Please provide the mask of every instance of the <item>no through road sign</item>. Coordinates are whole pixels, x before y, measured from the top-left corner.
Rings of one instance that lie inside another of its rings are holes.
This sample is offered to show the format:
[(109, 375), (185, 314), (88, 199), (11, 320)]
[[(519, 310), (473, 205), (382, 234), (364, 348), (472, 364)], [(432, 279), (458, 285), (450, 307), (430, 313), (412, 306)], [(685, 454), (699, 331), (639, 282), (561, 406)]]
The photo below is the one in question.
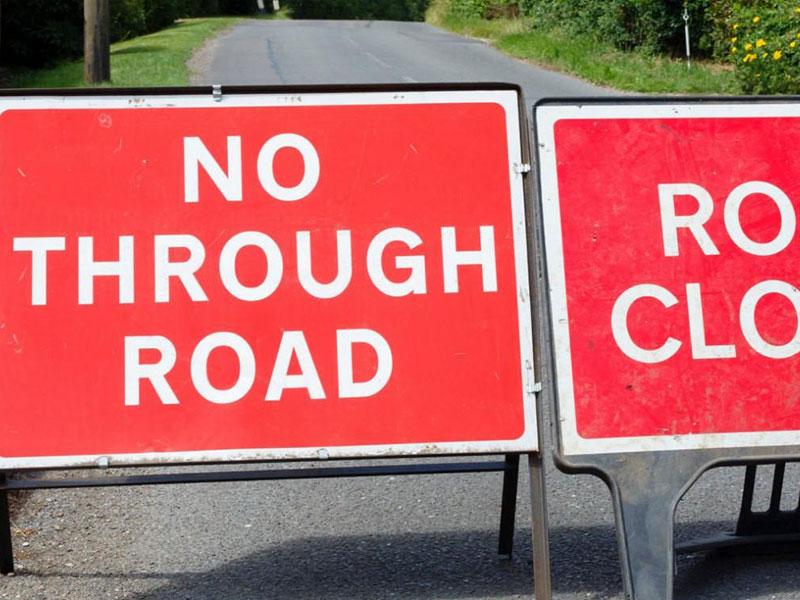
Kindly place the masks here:
[(233, 94), (214, 99), (210, 94), (7, 97), (0, 100), (0, 181), (3, 223), (0, 233), (0, 406), (0, 467), (5, 468), (92, 464), (99, 459), (131, 465), (144, 462), (531, 451), (537, 447), (530, 305), (518, 93), (511, 88), (479, 91)]

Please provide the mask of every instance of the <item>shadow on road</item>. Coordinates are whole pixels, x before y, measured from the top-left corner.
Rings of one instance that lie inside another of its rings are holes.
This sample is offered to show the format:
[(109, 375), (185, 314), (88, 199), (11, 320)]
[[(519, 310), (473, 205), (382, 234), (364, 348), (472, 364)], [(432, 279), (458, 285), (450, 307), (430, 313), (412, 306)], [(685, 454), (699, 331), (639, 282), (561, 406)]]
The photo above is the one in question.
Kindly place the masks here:
[[(155, 589), (129, 596), (136, 600), (208, 600), (224, 598), (247, 600), (274, 598), (293, 600), (326, 598), (333, 600), (467, 598), (532, 597), (529, 531), (518, 531), (515, 556), (511, 561), (495, 555), (496, 533), (488, 531), (453, 532), (306, 538), (285, 542), (203, 572), (169, 573), (149, 571), (119, 573), (29, 572), (21, 577), (121, 580), (154, 580)], [(798, 556), (724, 556), (712, 554), (679, 557), (675, 594), (676, 600), (712, 599), (743, 600), (775, 594), (800, 592), (800, 572), (797, 568)], [(551, 533), (555, 598), (584, 598), (594, 600), (622, 597), (615, 536), (612, 527), (556, 528)], [(730, 523), (703, 522), (692, 524), (700, 531), (724, 531)]]

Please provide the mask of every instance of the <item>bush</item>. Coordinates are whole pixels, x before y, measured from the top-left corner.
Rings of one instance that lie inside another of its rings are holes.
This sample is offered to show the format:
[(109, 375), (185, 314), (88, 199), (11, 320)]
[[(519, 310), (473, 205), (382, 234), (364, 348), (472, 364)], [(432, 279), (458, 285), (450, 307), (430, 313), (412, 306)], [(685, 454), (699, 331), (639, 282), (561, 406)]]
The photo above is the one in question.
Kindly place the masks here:
[[(0, 38), (2, 49), (0, 53), (4, 64), (35, 67), (53, 64), (62, 60), (79, 58), (83, 52), (83, 0), (27, 0), (3, 3)], [(126, 39), (162, 29), (172, 24), (178, 15), (178, 0), (110, 0), (110, 33), (111, 41)]]
[(111, 42), (127, 39), (141, 35), (147, 32), (147, 25), (145, 12), (143, 3), (139, 0), (115, 0), (111, 2)]
[[(218, 15), (244, 15), (256, 13), (258, 9), (257, 0), (176, 0), (178, 17), (200, 17)], [(265, 8), (268, 12), (272, 12), (272, 0), (265, 0)]]
[[(2, 18), (0, 22), (0, 56), (4, 65), (17, 65), (35, 68), (83, 56), (83, 0), (27, 0), (1, 1), (2, 5)], [(112, 42), (130, 38), (159, 30), (169, 26), (179, 17), (198, 16), (207, 16), (219, 14), (248, 14), (257, 11), (257, 0), (110, 0), (110, 34)], [(265, 0), (268, 11), (272, 8), (272, 0)]]
[(449, 11), (451, 15), (463, 18), (482, 18), (491, 19), (504, 17), (505, 18), (514, 18), (520, 16), (521, 12), (521, 5), (519, 0), (451, 0)]
[(729, 29), (733, 21), (734, 15), (741, 10), (755, 7), (759, 5), (772, 4), (787, 0), (749, 0), (708, 0), (707, 13), (708, 31), (707, 33), (710, 47), (714, 56), (718, 59), (727, 60), (731, 45), (730, 41), (731, 35)]
[[(219, 0), (219, 10), (214, 14), (235, 15), (244, 15), (253, 14), (258, 11), (258, 6), (256, 0)], [(264, 2), (265, 8), (267, 12), (272, 12), (272, 0), (265, 0)]]
[(486, 9), (488, 4), (488, 0), (452, 0), (450, 4), (449, 11), (452, 15), (463, 18), (484, 18)]
[[(594, 36), (607, 41), (624, 50), (640, 49), (650, 53), (667, 53), (673, 55), (683, 55), (685, 51), (683, 0), (520, 0), (523, 13), (532, 17), (535, 24), (564, 29), (568, 33)], [(696, 55), (707, 55), (713, 51), (713, 43), (706, 33), (709, 29), (708, 8), (716, 0), (690, 0), (689, 5), (690, 26), (692, 30), (692, 53)]]
[(735, 68), (737, 78), (744, 92), (752, 94), (800, 94), (800, 3), (780, 1), (752, 3), (748, 6), (734, 5), (728, 21), (728, 55)]
[(145, 17), (146, 27), (147, 32), (153, 32), (172, 25), (179, 15), (178, 4), (178, 0), (139, 0), (142, 4)]
[(430, 0), (290, 0), (288, 4), (295, 19), (351, 19), (413, 21), (424, 21), (425, 12)]
[(66, 58), (75, 58), (81, 55), (83, 50), (83, 0), (25, 0), (27, 1), (3, 2), (0, 38), (2, 45), (1, 55), (4, 64), (12, 64), (33, 67), (57, 62)]

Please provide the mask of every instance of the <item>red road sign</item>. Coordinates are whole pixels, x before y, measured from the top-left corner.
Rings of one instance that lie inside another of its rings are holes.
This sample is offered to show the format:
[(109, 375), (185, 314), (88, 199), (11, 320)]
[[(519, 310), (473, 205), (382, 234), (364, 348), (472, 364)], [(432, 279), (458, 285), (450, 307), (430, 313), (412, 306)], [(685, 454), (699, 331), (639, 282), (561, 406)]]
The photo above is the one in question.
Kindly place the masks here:
[(515, 91), (491, 91), (226, 95), (217, 103), (209, 95), (5, 98), (0, 101), (0, 182), (3, 222), (0, 231), (0, 457), (0, 468), (82, 465), (107, 457), (115, 463), (474, 452), (532, 451), (537, 448), (518, 97)]
[(562, 453), (566, 455), (673, 449), (797, 445), (800, 441), (800, 249), (796, 216), (800, 207), (800, 158), (792, 150), (800, 137), (800, 111), (797, 104), (599, 104), (589, 105), (544, 105), (536, 108), (544, 224), (557, 371)]

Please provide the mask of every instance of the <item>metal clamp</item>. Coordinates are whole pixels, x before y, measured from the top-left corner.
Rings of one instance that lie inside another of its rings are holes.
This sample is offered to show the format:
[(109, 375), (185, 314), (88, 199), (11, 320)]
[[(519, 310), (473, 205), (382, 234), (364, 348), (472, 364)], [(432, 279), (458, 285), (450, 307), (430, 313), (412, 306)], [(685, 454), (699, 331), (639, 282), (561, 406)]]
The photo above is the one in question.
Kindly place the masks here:
[(531, 172), (531, 165), (528, 163), (514, 163), (513, 169), (516, 174), (525, 174)]

